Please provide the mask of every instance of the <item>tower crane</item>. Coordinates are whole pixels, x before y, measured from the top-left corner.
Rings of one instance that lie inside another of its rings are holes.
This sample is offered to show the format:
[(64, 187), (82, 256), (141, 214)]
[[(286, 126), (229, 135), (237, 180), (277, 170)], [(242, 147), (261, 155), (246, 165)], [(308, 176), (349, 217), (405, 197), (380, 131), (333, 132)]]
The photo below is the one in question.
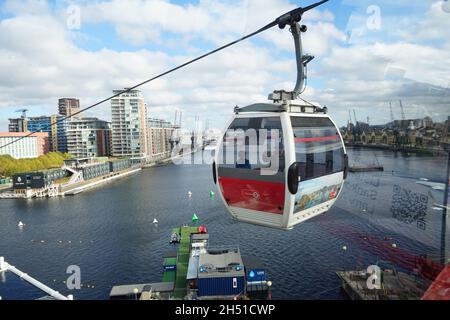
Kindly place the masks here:
[(391, 121), (394, 122), (395, 120), (393, 111), (392, 107), (392, 103), (393, 102), (389, 101), (390, 113), (391, 117)]
[(15, 112), (20, 113), (22, 113), (21, 118), (25, 119), (26, 117), (26, 113), (30, 110), (26, 109), (18, 109), (20, 110), (16, 110)]

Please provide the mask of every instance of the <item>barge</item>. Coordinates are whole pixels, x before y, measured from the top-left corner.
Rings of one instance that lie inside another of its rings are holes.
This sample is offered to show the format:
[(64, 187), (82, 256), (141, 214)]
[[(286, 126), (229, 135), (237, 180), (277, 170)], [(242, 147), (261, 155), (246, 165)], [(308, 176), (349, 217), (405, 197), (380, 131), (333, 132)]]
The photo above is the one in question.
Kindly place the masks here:
[(419, 300), (423, 295), (426, 289), (426, 285), (419, 283), (417, 278), (415, 278), (405, 273), (395, 271), (397, 270), (384, 269), (382, 272), (381, 288), (373, 289), (369, 289), (367, 283), (370, 275), (365, 271), (341, 271), (336, 273), (342, 281), (342, 289), (351, 300)]

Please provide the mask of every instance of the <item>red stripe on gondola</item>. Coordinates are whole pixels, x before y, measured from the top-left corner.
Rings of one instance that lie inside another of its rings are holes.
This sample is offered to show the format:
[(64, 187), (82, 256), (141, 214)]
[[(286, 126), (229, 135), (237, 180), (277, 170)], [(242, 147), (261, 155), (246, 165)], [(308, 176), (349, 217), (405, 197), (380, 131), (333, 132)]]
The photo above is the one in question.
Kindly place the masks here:
[(318, 137), (316, 138), (296, 138), (295, 141), (296, 143), (307, 142), (327, 141), (335, 140), (339, 139), (339, 136), (335, 135), (337, 136)]
[(219, 177), (219, 183), (224, 197), (229, 205), (235, 207), (282, 215), (284, 210), (285, 194), (285, 184), (281, 183), (262, 181), (250, 180), (246, 180), (235, 178), (231, 178)]

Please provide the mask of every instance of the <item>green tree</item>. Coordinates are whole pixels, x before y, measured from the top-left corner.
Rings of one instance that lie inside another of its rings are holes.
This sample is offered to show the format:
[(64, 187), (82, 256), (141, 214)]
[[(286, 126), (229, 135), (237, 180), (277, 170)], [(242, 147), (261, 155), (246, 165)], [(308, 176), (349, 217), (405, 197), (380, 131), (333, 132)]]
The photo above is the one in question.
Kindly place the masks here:
[(38, 158), (30, 159), (15, 159), (8, 155), (4, 155), (0, 156), (0, 175), (10, 177), (15, 174), (29, 172), (45, 170), (49, 169), (56, 168), (63, 166), (65, 159), (71, 158), (71, 155), (66, 153), (53, 152), (42, 156)]

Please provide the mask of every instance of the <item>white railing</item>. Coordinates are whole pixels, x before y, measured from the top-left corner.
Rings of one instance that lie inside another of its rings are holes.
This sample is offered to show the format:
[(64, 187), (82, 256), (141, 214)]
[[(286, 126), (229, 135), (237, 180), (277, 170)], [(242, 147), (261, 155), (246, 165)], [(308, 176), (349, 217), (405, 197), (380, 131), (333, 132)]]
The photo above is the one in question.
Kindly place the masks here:
[(15, 274), (22, 279), (28, 282), (57, 300), (74, 300), (72, 295), (65, 296), (54, 290), (25, 273), (21, 271), (15, 267), (7, 263), (4, 259), (4, 257), (0, 257), (0, 272), (4, 272), (9, 271)]

